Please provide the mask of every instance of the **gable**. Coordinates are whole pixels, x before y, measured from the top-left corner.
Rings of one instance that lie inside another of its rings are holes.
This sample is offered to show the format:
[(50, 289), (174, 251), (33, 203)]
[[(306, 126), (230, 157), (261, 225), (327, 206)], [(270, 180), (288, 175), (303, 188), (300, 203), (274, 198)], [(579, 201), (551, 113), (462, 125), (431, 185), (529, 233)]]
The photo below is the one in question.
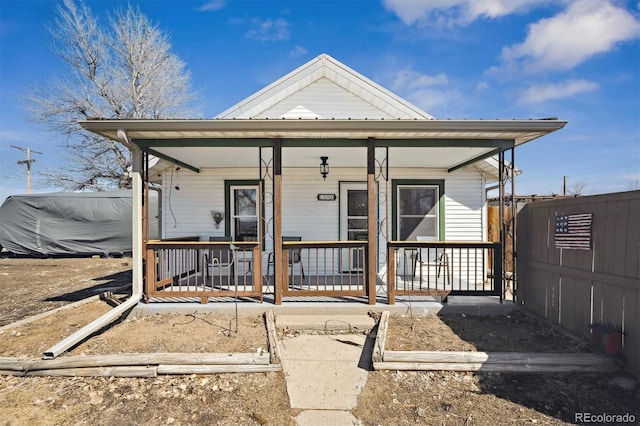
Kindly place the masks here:
[(434, 119), (430, 115), (372, 81), (327, 55), (320, 55), (219, 115), (218, 119), (258, 119), (301, 118), (295, 115), (295, 110), (306, 111), (302, 118), (311, 117), (329, 119)]
[(394, 117), (382, 109), (370, 103), (353, 93), (339, 86), (324, 76), (309, 85), (295, 92), (278, 103), (260, 112), (256, 111), (251, 118), (294, 118), (305, 118), (310, 114), (296, 115), (296, 111), (302, 108), (316, 114), (318, 118), (331, 119), (366, 119), (390, 119)]

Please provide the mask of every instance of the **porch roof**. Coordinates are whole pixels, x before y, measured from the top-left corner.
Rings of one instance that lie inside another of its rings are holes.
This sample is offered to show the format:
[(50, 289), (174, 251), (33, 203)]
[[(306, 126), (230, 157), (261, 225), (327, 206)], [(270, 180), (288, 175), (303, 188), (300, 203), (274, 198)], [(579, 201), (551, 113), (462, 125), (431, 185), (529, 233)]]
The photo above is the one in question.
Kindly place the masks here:
[(289, 140), (336, 140), (336, 146), (344, 146), (345, 140), (357, 140), (364, 141), (373, 137), (379, 146), (424, 146), (455, 147), (464, 146), (471, 147), (484, 146), (483, 141), (512, 141), (517, 146), (562, 128), (567, 122), (554, 119), (530, 120), (372, 120), (364, 119), (353, 120), (343, 119), (284, 119), (276, 120), (262, 119), (160, 120), (120, 120), (94, 119), (80, 122), (82, 127), (111, 139), (118, 140), (117, 130), (124, 130), (132, 142), (142, 146), (241, 146), (272, 145), (274, 139)]
[[(556, 119), (528, 120), (443, 120), (295, 119), (226, 119), (192, 120), (167, 119), (159, 120), (122, 120), (95, 119), (79, 122), (83, 128), (119, 142), (118, 131), (124, 131), (131, 142), (142, 148), (148, 148), (151, 154), (196, 171), (203, 167), (223, 167), (231, 164), (237, 167), (255, 167), (257, 155), (251, 155), (248, 149), (274, 145), (278, 141), (286, 148), (298, 167), (316, 167), (319, 156), (327, 154), (326, 148), (341, 148), (344, 155), (332, 157), (332, 166), (343, 167), (364, 166), (366, 162), (366, 150), (361, 150), (371, 139), (376, 146), (390, 148), (394, 163), (408, 167), (429, 167), (445, 169), (449, 172), (473, 164), (497, 154), (501, 149), (512, 148), (560, 129), (567, 123)], [(415, 148), (429, 148), (429, 155), (416, 155)], [(225, 147), (223, 151), (211, 152), (214, 147)], [(489, 175), (494, 175), (496, 171), (482, 170)]]

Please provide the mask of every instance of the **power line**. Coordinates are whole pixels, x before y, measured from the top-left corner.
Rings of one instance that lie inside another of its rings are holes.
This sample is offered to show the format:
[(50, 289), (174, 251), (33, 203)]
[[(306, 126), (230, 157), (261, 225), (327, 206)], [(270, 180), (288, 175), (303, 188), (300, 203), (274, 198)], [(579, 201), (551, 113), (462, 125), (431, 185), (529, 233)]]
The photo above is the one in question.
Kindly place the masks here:
[(22, 160), (17, 162), (18, 165), (26, 165), (27, 173), (27, 193), (30, 194), (31, 192), (31, 164), (35, 162), (36, 160), (30, 157), (32, 153), (39, 154), (44, 154), (42, 152), (36, 151), (29, 148), (25, 148), (13, 145), (10, 146), (14, 148), (25, 152), (26, 156), (26, 160)]

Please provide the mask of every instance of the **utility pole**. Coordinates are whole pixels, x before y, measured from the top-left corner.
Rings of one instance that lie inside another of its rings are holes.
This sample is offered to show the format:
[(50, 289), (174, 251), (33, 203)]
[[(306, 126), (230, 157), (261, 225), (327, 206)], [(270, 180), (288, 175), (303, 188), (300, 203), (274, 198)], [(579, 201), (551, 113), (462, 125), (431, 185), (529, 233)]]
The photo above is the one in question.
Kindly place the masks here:
[(17, 164), (22, 165), (26, 165), (27, 173), (27, 193), (30, 194), (31, 192), (31, 164), (37, 160), (31, 158), (31, 153), (42, 154), (44, 153), (26, 148), (20, 147), (13, 145), (10, 146), (26, 153), (26, 160), (22, 160), (17, 162)]
[(566, 196), (567, 188), (567, 176), (563, 176), (563, 196)]

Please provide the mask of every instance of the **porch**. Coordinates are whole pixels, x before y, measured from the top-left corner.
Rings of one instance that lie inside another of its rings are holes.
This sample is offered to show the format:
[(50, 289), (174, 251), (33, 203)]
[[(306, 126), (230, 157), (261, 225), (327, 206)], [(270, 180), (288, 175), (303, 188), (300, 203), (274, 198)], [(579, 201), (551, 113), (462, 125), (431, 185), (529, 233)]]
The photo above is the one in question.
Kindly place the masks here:
[[(445, 303), (449, 295), (498, 296), (502, 302), (502, 248), (500, 243), (430, 242), (424, 241), (389, 241), (386, 246), (387, 255), (386, 270), (377, 271), (378, 258), (373, 265), (369, 263), (368, 241), (350, 241), (282, 242), (279, 248), (282, 254), (278, 267), (273, 252), (266, 252), (259, 242), (172, 241), (148, 241), (146, 245), (146, 276), (144, 293), (146, 302), (198, 302), (203, 303), (239, 300), (262, 302), (266, 300), (278, 305), (285, 301), (301, 301), (338, 300), (374, 304), (380, 301), (393, 305), (398, 297), (429, 298), (438, 297)], [(215, 255), (231, 261), (224, 263), (215, 261)], [(369, 271), (374, 268), (375, 280), (369, 280)]]

